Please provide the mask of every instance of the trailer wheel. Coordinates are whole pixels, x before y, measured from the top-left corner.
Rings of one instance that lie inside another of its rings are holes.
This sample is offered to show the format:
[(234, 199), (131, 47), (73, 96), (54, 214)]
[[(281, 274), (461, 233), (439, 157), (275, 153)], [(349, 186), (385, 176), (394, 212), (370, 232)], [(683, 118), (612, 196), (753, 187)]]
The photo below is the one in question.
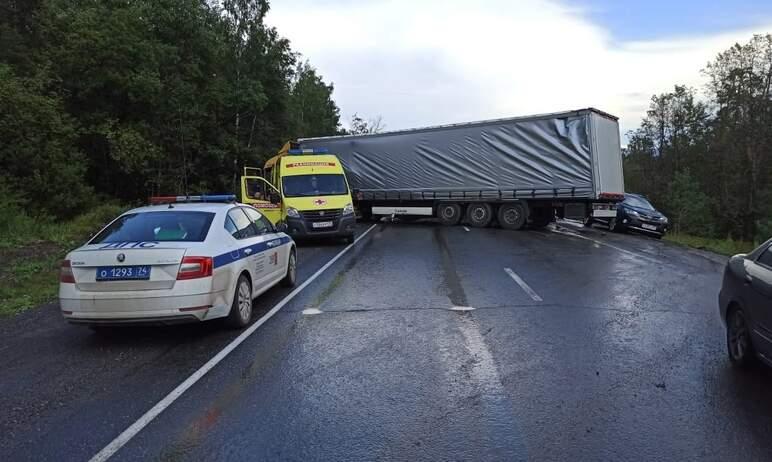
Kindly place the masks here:
[(461, 206), (456, 203), (442, 203), (437, 208), (437, 216), (441, 224), (448, 226), (456, 225), (460, 222), (462, 211)]
[(491, 222), (493, 215), (492, 207), (486, 203), (473, 203), (469, 205), (468, 204), (466, 217), (469, 224), (474, 227), (480, 228), (487, 227)]
[(527, 221), (527, 213), (525, 207), (520, 203), (513, 203), (509, 204), (502, 204), (499, 209), (498, 214), (498, 219), (499, 223), (503, 228), (508, 229), (520, 230), (524, 227)]
[(531, 210), (530, 217), (531, 221), (530, 226), (535, 229), (539, 229), (547, 227), (550, 223), (554, 221), (554, 211), (552, 208), (540, 207)]

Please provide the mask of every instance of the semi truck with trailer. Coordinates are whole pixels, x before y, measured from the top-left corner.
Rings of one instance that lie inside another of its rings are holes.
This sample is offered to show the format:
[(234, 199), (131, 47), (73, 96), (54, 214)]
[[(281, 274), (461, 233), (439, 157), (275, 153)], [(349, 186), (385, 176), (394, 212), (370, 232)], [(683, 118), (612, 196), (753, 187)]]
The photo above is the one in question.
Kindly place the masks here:
[(474, 122), (372, 134), (298, 139), (298, 147), (307, 150), (321, 150), (337, 156), (343, 164), (360, 216), (366, 219), (388, 216), (436, 217), (444, 225), (464, 223), (474, 227), (484, 227), (496, 223), (505, 228), (544, 227), (557, 217), (584, 220), (591, 217), (608, 218), (616, 215), (616, 203), (624, 199), (624, 187), (618, 118), (596, 109), (590, 108), (558, 113)]

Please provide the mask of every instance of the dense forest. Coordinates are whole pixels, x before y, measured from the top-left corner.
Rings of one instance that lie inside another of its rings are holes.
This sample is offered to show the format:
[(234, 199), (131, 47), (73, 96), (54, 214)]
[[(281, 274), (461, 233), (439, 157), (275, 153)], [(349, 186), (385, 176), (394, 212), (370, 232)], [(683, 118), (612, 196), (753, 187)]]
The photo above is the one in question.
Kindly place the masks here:
[(703, 71), (707, 81), (706, 88), (699, 93), (694, 89), (678, 85), (670, 92), (652, 97), (650, 107), (640, 128), (628, 134), (628, 144), (624, 160), (626, 191), (646, 194), (660, 208), (669, 215), (674, 224), (674, 231), (708, 237), (739, 239), (758, 242), (772, 237), (772, 35), (756, 35), (746, 44), (738, 44), (719, 54)]
[(267, 0), (0, 0), (0, 195), (4, 208), (22, 208), (33, 214), (66, 218), (103, 199), (130, 202), (153, 194), (210, 191), (234, 191), (234, 182), (242, 165), (256, 165), (292, 137), (336, 134), (339, 130), (339, 110), (332, 98), (333, 89), (301, 56), (290, 48), (290, 43), (263, 21), (270, 8)]

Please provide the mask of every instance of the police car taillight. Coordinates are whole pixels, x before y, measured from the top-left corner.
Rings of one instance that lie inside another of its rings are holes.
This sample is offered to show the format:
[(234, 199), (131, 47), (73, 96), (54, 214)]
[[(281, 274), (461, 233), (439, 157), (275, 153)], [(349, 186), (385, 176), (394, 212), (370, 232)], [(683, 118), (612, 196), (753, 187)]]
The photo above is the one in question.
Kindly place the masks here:
[(70, 260), (64, 260), (61, 262), (60, 271), (59, 282), (64, 283), (75, 283), (74, 275), (72, 270)]
[(182, 261), (178, 273), (177, 280), (187, 280), (212, 276), (213, 266), (213, 261), (211, 257), (185, 256)]

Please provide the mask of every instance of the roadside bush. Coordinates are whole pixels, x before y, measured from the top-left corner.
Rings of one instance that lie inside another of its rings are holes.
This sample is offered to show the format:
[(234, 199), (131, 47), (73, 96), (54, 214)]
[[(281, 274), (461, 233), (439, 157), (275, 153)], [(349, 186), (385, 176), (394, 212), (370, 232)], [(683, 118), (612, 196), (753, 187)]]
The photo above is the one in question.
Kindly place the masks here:
[(757, 224), (756, 242), (759, 244), (764, 242), (772, 237), (772, 219), (768, 219), (764, 220), (760, 220)]
[(677, 234), (683, 233), (701, 236), (710, 236), (714, 235), (713, 223), (711, 219), (711, 208), (710, 198), (702, 191), (698, 182), (691, 174), (689, 170), (685, 169), (676, 173), (668, 188), (667, 201), (669, 214), (673, 222), (673, 231)]

